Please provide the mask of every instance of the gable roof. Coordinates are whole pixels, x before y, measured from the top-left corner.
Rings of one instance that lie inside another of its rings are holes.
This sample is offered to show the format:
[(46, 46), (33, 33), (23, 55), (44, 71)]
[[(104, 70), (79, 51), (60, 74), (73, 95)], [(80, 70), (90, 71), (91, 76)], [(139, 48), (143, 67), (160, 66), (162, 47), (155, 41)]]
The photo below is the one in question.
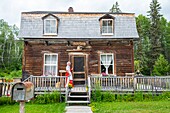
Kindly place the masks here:
[[(55, 12), (35, 11), (33, 12), (23, 12), (21, 16), (21, 23), (19, 35), (18, 37), (25, 38), (137, 38), (139, 37), (137, 32), (136, 25), (135, 15), (132, 13), (118, 13), (98, 12), (75, 12), (71, 13), (67, 12)], [(58, 35), (54, 36), (44, 36), (43, 33), (43, 22), (42, 18), (46, 18), (50, 15), (60, 20), (58, 26)], [(105, 18), (105, 17), (114, 18), (114, 35), (105, 36), (100, 34), (100, 24), (99, 20)]]
[(105, 14), (105, 15), (99, 18), (99, 22), (101, 19), (114, 19), (114, 17), (108, 14)]
[(51, 16), (55, 18), (59, 21), (59, 18), (56, 16), (50, 13), (49, 13), (41, 18), (43, 19), (43, 20), (48, 17)]

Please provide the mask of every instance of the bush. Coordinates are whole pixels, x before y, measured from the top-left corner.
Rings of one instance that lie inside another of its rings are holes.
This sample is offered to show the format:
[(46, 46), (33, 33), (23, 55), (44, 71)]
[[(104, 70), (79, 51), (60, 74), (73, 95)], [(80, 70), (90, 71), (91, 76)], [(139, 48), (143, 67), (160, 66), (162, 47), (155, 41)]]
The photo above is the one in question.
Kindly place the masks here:
[(161, 76), (165, 76), (169, 71), (170, 73), (170, 65), (167, 60), (166, 60), (162, 54), (161, 53), (159, 57), (155, 62), (153, 71), (153, 75)]
[(141, 92), (135, 92), (134, 95), (134, 100), (137, 101), (143, 101), (143, 93)]
[(92, 101), (98, 102), (102, 101), (102, 96), (101, 89), (99, 81), (97, 81), (97, 83), (95, 85), (95, 89), (96, 90), (92, 91)]
[(103, 99), (102, 97), (103, 102), (111, 102), (115, 101), (115, 94), (113, 94), (110, 92), (105, 92), (103, 93), (102, 94)]
[(11, 100), (11, 97), (0, 97), (0, 105), (12, 105), (16, 103), (15, 101)]
[(22, 75), (22, 70), (16, 70), (18, 71), (14, 70), (16, 71), (11, 71), (11, 72), (8, 70), (3, 70), (1, 71), (0, 69), (0, 77), (5, 77), (6, 80), (9, 80), (15, 77), (21, 77)]
[(134, 95), (132, 94), (124, 94), (123, 97), (123, 101), (129, 102), (130, 101), (134, 101)]
[(145, 101), (150, 101), (154, 100), (153, 97), (154, 99), (154, 95), (150, 92), (149, 92), (145, 94), (144, 93), (143, 97)]
[(161, 96), (163, 100), (167, 100), (170, 101), (170, 92), (163, 92)]
[(37, 96), (35, 99), (35, 100), (32, 101), (32, 103), (41, 104), (46, 104), (59, 103), (60, 101), (60, 93), (58, 92), (54, 92), (50, 94), (46, 94), (38, 95)]
[(121, 102), (122, 102), (123, 98), (123, 94), (117, 94), (116, 97), (116, 101)]

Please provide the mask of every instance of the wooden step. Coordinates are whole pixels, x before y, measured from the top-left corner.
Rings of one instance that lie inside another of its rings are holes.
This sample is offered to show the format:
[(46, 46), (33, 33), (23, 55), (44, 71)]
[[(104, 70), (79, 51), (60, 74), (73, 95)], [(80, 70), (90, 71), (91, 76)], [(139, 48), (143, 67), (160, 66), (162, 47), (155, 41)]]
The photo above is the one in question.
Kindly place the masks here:
[(82, 78), (80, 79), (73, 79), (73, 81), (83, 81), (87, 80)]
[(76, 98), (86, 98), (90, 97), (86, 95), (82, 96), (79, 96), (75, 95), (77, 96), (73, 95), (75, 96), (70, 95), (70, 96), (67, 97)]
[(68, 101), (65, 103), (90, 103), (90, 101)]

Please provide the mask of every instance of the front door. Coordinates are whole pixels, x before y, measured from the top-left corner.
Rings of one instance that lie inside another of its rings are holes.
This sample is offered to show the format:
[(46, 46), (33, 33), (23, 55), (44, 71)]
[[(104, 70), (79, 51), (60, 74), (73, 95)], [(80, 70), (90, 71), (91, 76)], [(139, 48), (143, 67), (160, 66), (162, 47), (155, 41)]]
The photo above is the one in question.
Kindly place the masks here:
[(73, 74), (73, 79), (74, 85), (85, 85), (86, 81), (86, 64), (85, 66), (86, 62), (85, 55), (74, 55), (73, 57), (72, 55), (72, 60)]

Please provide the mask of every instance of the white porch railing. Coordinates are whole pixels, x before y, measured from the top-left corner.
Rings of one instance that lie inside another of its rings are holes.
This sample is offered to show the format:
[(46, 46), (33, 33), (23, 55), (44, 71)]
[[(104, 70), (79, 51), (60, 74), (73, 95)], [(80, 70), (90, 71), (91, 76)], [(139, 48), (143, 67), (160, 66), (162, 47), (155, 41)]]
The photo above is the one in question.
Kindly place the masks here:
[(57, 91), (55, 90), (61, 91), (65, 91), (66, 81), (66, 76), (33, 76), (31, 75), (30, 77), (25, 80), (24, 81), (24, 82), (29, 81), (33, 83), (35, 88), (35, 91)]
[[(170, 76), (155, 76), (151, 77), (147, 76), (135, 77), (137, 76), (132, 77), (128, 77), (112, 76), (102, 77), (104, 76), (88, 76), (88, 87), (89, 97), (91, 94), (91, 90), (94, 90), (96, 87), (96, 85), (99, 86), (102, 91), (126, 91), (124, 92), (129, 91), (133, 92), (136, 91), (153, 91), (157, 92), (162, 91), (170, 91)], [(68, 83), (66, 81), (66, 76), (55, 76), (57, 77), (49, 76), (31, 76), (24, 81), (24, 82), (28, 81), (33, 82), (35, 88), (35, 92), (38, 94), (40, 94), (44, 92), (57, 91), (63, 92), (67, 95), (69, 91), (68, 87)], [(11, 96), (10, 95), (11, 91), (10, 93), (12, 87), (15, 82), (1, 82), (0, 91), (1, 95)]]
[(109, 90), (114, 91), (170, 91), (170, 78), (169, 76), (161, 77), (156, 76), (154, 77), (148, 77), (144, 76), (140, 77), (128, 77), (110, 76), (105, 77), (101, 76), (90, 76), (91, 82), (91, 88), (94, 89), (95, 89), (96, 86), (99, 86), (101, 90), (105, 91)]
[(138, 91), (170, 91), (170, 76), (163, 76), (165, 77), (161, 76), (162, 77), (158, 76), (153, 76), (155, 77), (136, 77), (134, 78), (135, 90)]

